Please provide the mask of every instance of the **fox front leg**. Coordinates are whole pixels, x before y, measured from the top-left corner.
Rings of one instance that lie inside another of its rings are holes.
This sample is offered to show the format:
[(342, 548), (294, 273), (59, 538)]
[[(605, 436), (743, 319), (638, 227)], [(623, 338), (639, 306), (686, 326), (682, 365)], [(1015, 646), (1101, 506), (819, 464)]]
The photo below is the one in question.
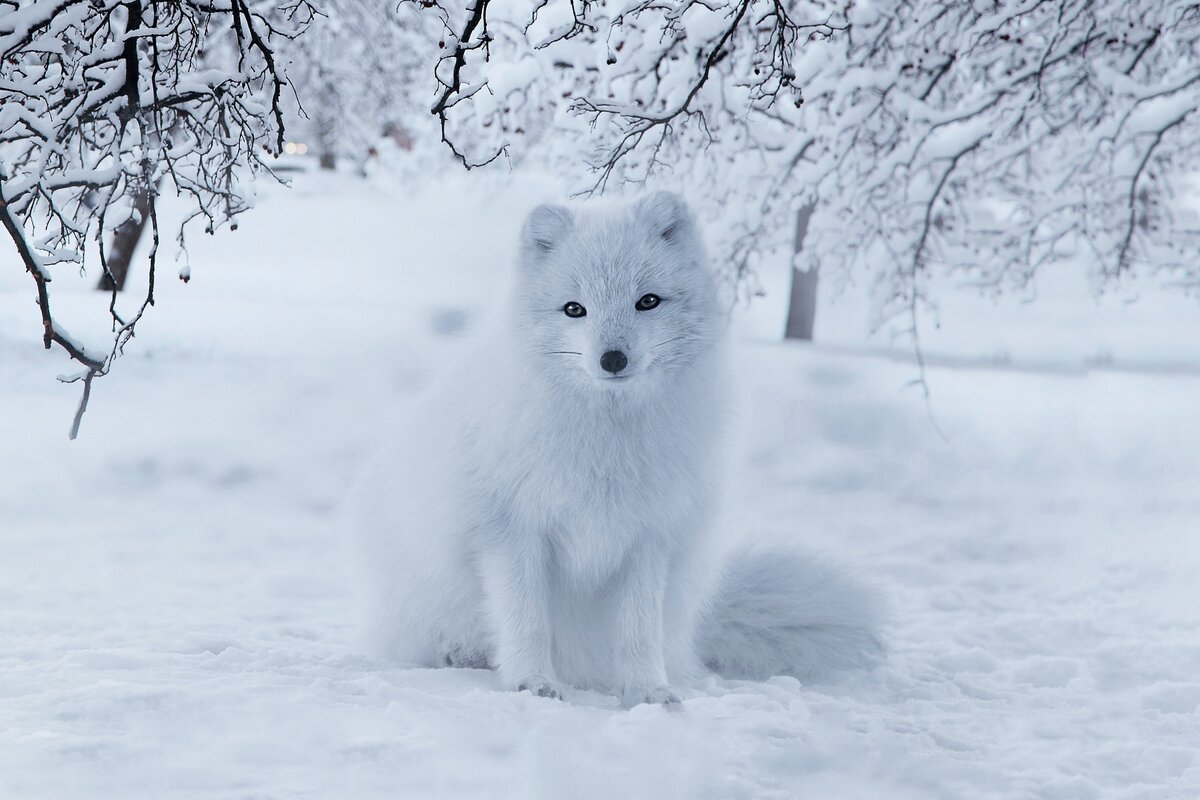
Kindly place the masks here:
[(644, 546), (630, 554), (618, 578), (616, 618), (616, 679), (625, 706), (649, 703), (678, 707), (680, 699), (668, 686), (664, 656), (663, 609), (668, 558), (660, 547)]
[(528, 691), (538, 696), (561, 699), (565, 694), (555, 677), (552, 661), (552, 643), (548, 615), (548, 586), (544, 556), (541, 552), (498, 544), (484, 553), (480, 564), (488, 612), (495, 634), (498, 672), (505, 687), (515, 691)]

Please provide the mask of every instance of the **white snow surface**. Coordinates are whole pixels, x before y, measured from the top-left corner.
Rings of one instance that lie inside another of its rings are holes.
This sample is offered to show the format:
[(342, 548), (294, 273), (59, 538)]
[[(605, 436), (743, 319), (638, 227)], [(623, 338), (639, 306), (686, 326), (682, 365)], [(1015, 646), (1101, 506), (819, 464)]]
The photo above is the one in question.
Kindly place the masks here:
[[(929, 402), (908, 382), (918, 375), (902, 344), (869, 337), (852, 290), (822, 302), (816, 346), (776, 342), (783, 274), (764, 277), (768, 298), (738, 313), (731, 358), (739, 399), (730, 450), (724, 529), (822, 554), (878, 589), (890, 606), (885, 663), (828, 684), (711, 680), (686, 690), (682, 712), (644, 706), (626, 712), (607, 696), (576, 691), (566, 703), (500, 691), (490, 671), (410, 669), (365, 658), (356, 647), (351, 579), (339, 519), (342, 494), (419, 388), (455, 350), (457, 335), (491, 312), (513, 258), (519, 221), (549, 185), (528, 180), (513, 188), (454, 177), (423, 188), (392, 192), (347, 176), (300, 175), (294, 189), (266, 189), (238, 231), (193, 241), (190, 285), (173, 281), (166, 257), (158, 301), (112, 375), (97, 381), (79, 441), (65, 439), (79, 388), (56, 383), (66, 359), (42, 350), (32, 284), (10, 252), (0, 257), (0, 798), (1147, 798), (1200, 798), (1200, 310), (1194, 301), (1140, 288), (1137, 303), (1096, 305), (1068, 278), (1049, 275), (1035, 304), (943, 292), (941, 326), (927, 335)], [(105, 329), (89, 284), (58, 267), (54, 287), (62, 322), (87, 341), (102, 342)]]

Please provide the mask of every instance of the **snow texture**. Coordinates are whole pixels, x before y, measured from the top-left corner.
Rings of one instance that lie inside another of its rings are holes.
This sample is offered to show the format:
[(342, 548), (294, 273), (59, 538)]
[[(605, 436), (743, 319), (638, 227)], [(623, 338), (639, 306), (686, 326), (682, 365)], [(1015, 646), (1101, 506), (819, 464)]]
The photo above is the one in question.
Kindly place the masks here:
[[(544, 195), (538, 187), (480, 192), (454, 180), (401, 199), (336, 177), (304, 174), (291, 194), (274, 188), (237, 232), (194, 242), (191, 284), (161, 284), (156, 309), (112, 375), (97, 383), (79, 441), (65, 441), (77, 390), (54, 382), (64, 358), (43, 352), (27, 275), (0, 270), (0, 798), (586, 797), (675, 798), (1192, 798), (1200, 796), (1200, 455), (1200, 325), (1193, 305), (1145, 289), (1136, 305), (1092, 304), (1067, 279), (1045, 283), (1032, 306), (943, 293), (941, 328), (928, 333), (930, 407), (907, 383), (917, 372), (903, 352), (862, 334), (853, 294), (823, 299), (816, 346), (780, 344), (758, 333), (777, 330), (778, 291), (740, 316), (733, 359), (739, 396), (725, 525), (762, 542), (798, 544), (874, 585), (890, 607), (883, 662), (827, 682), (708, 680), (685, 694), (681, 713), (645, 706), (624, 712), (610, 696), (576, 691), (564, 703), (501, 690), (490, 671), (406, 669), (360, 655), (353, 637), (350, 570), (337, 525), (342, 494), (391, 424), (455, 348), (455, 332), (480, 324), (514, 258), (519, 220)], [(63, 322), (82, 338), (106, 333), (104, 311), (91, 309), (90, 281), (64, 270), (54, 278)]]

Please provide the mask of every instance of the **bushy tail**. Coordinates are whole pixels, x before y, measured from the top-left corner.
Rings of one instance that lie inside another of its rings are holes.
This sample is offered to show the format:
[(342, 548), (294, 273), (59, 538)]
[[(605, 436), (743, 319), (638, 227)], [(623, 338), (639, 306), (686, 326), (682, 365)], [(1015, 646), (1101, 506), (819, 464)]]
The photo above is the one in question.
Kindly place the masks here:
[(729, 560), (706, 615), (698, 630), (698, 651), (706, 666), (724, 677), (760, 680), (776, 675), (790, 675), (807, 682), (821, 679), (843, 670), (871, 666), (883, 655), (878, 630), (882, 620), (882, 607), (875, 596), (832, 567), (798, 553), (747, 550)]

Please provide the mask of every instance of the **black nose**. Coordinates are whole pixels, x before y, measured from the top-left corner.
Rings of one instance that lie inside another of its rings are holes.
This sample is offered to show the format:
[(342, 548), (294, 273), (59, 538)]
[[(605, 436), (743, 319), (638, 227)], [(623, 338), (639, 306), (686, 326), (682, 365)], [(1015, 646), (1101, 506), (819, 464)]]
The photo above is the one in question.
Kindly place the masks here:
[(628, 360), (626, 356), (622, 351), (607, 351), (601, 356), (600, 363), (603, 369), (611, 373), (619, 373), (627, 366)]

